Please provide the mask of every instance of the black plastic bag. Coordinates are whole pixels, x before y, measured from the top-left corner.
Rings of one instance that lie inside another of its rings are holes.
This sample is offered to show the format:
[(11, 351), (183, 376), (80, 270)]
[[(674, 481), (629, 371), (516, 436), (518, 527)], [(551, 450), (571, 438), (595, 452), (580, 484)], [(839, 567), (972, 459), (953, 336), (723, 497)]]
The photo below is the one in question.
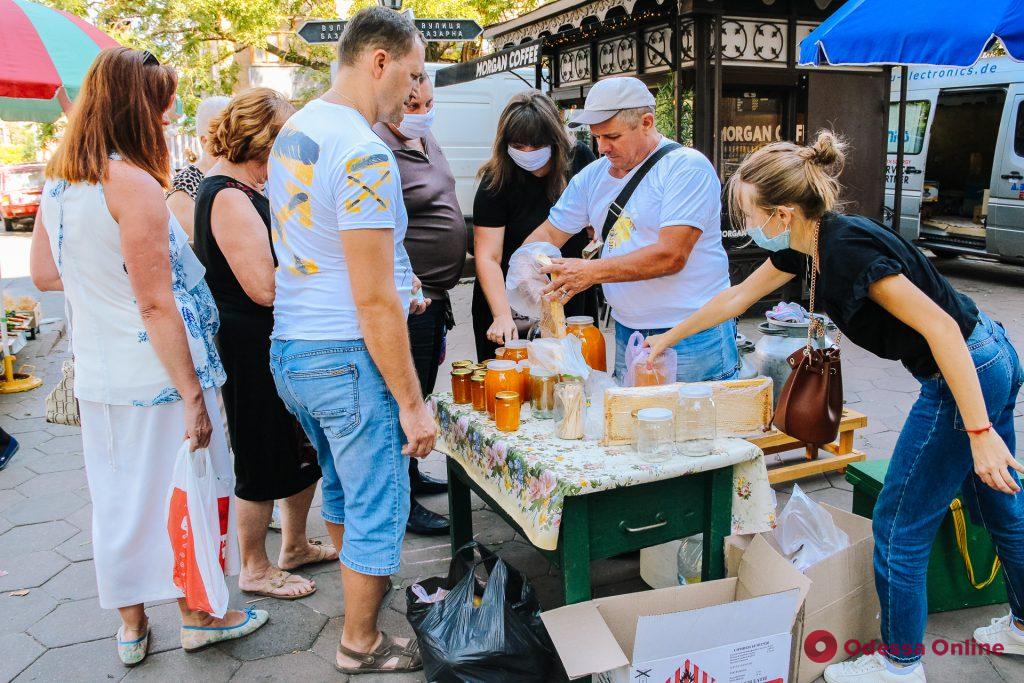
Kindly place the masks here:
[[(432, 683), (522, 683), (547, 681), (553, 662), (553, 647), (540, 618), (540, 604), (527, 578), (475, 541), (459, 549), (452, 561), (448, 576), (427, 579), (419, 583), (431, 596), (440, 588), (450, 591), (443, 600), (431, 604), (419, 602), (411, 587), (406, 589), (407, 616), (419, 641), (426, 679)], [(486, 584), (475, 575), (482, 566), (487, 575)], [(474, 608), (474, 598), (481, 600)]]

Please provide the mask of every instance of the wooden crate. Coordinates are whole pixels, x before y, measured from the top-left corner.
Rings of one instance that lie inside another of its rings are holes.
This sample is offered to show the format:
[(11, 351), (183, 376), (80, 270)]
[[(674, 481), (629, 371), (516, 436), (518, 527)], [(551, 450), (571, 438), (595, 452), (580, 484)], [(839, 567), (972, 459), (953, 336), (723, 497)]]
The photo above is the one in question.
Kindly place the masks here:
[[(747, 439), (764, 450), (770, 484), (783, 483), (827, 472), (843, 472), (849, 463), (866, 460), (866, 454), (853, 448), (855, 431), (867, 426), (867, 416), (851, 409), (844, 409), (840, 425), (838, 440), (821, 447), (831, 455), (820, 456), (819, 449), (808, 445), (785, 434), (774, 428), (763, 436)], [(795, 462), (778, 457), (772, 459), (772, 455), (794, 451), (804, 449), (804, 456), (802, 460)]]

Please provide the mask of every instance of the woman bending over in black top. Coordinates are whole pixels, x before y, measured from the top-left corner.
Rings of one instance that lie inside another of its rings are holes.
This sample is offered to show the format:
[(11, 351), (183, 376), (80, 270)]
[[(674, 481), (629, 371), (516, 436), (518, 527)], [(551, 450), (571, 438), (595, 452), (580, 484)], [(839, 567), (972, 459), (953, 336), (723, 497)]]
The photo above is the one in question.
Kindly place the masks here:
[(768, 145), (747, 158), (729, 182), (730, 208), (760, 246), (772, 252), (771, 257), (744, 282), (720, 293), (695, 314), (666, 333), (647, 340), (655, 355), (685, 338), (743, 313), (748, 307), (804, 272), (816, 247), (818, 251), (817, 299), (842, 332), (853, 342), (883, 358), (898, 360), (921, 382), (921, 392), (902, 429), (873, 516), (876, 586), (881, 606), (882, 651), (827, 668), (823, 677), (830, 683), (924, 682), (921, 659), (927, 614), (925, 575), (936, 531), (954, 497), (961, 494), (974, 519), (986, 525), (1002, 563), (1012, 613), (974, 632), (977, 642), (991, 646), (1002, 645), (1003, 652), (1024, 655), (1024, 503), (1018, 472), (1024, 469), (1013, 457), (1015, 438), (1013, 419), (1016, 397), (1024, 379), (1018, 355), (1000, 323), (992, 320), (968, 297), (956, 291), (918, 249), (893, 232), (868, 218), (835, 214), (841, 190), (837, 178), (843, 162), (843, 146), (830, 131), (822, 131), (811, 148), (786, 142)]

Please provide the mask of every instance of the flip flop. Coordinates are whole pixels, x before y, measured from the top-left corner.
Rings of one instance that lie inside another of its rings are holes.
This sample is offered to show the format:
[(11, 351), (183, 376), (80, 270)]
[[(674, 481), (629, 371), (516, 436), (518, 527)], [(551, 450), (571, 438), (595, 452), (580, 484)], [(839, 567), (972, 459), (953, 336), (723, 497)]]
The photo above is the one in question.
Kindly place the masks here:
[(308, 539), (308, 544), (317, 549), (317, 558), (292, 566), (279, 565), (281, 569), (287, 571), (294, 571), (301, 568), (330, 561), (337, 561), (338, 557), (338, 551), (331, 545), (324, 545), (320, 540)]
[(279, 569), (276, 573), (272, 574), (266, 578), (260, 588), (256, 590), (242, 590), (243, 593), (283, 600), (294, 600), (304, 598), (316, 592), (317, 588), (314, 585), (310, 591), (297, 594), (283, 594), (276, 592), (283, 588), (293, 576), (298, 579), (304, 578)]
[[(372, 652), (366, 653), (357, 652), (339, 644), (337, 652), (360, 663), (357, 667), (344, 667), (335, 662), (335, 670), (350, 675), (368, 673), (402, 673), (418, 671), (422, 669), (422, 661), (419, 651), (419, 644), (416, 638), (412, 638), (406, 646), (398, 645), (387, 633), (381, 632), (381, 642)], [(384, 667), (388, 662), (395, 658), (399, 659), (395, 667)]]
[(267, 611), (250, 608), (245, 608), (246, 619), (242, 623), (227, 627), (206, 627), (182, 626), (180, 632), (181, 643), (185, 652), (190, 653), (197, 652), (220, 642), (236, 639), (249, 635), (266, 624), (269, 619), (269, 615)]

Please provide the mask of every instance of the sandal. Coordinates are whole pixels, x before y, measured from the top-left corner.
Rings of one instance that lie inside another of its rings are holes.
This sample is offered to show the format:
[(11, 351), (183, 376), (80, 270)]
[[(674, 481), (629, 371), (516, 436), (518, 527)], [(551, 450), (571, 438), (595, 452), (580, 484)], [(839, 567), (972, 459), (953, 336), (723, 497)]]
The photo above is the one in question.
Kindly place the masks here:
[(272, 574), (265, 580), (260, 588), (256, 590), (243, 590), (244, 593), (283, 600), (294, 600), (307, 597), (315, 593), (317, 589), (315, 585), (309, 590), (305, 592), (297, 594), (285, 594), (278, 592), (282, 588), (292, 579), (303, 579), (301, 577), (279, 569), (276, 573)]
[(285, 566), (281, 563), (280, 568), (286, 571), (294, 571), (303, 567), (326, 562), (338, 560), (338, 552), (333, 545), (324, 545), (320, 540), (308, 539), (309, 545), (317, 550), (315, 559), (309, 560), (293, 566)]
[[(335, 669), (342, 673), (349, 674), (376, 673), (400, 673), (418, 671), (422, 669), (422, 661), (419, 651), (419, 644), (416, 638), (412, 638), (407, 645), (403, 646), (397, 644), (387, 633), (381, 632), (381, 642), (372, 652), (366, 653), (357, 652), (339, 644), (337, 653), (361, 663), (356, 667), (344, 667), (335, 662)], [(389, 661), (398, 658), (396, 667), (384, 667)]]

